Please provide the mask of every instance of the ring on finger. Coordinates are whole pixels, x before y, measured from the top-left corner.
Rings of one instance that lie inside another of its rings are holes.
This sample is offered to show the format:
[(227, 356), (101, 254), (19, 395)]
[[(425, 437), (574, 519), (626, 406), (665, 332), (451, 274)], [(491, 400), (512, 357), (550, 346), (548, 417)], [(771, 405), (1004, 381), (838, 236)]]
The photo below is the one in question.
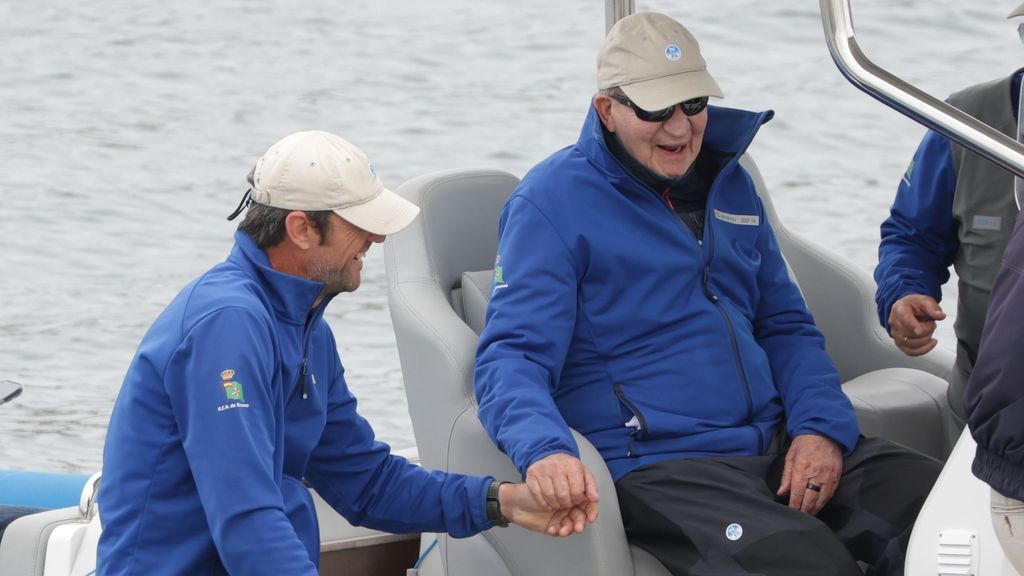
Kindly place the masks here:
[(815, 483), (810, 480), (808, 480), (806, 484), (806, 489), (811, 491), (820, 493), (822, 488), (820, 484)]

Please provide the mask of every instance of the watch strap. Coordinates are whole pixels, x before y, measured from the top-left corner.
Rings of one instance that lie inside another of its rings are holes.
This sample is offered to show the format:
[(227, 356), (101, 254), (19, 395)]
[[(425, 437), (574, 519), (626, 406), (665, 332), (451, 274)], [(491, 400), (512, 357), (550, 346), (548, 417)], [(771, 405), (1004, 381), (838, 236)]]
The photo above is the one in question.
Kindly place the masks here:
[(508, 520), (501, 511), (500, 502), (498, 497), (500, 486), (506, 483), (498, 480), (493, 480), (488, 487), (486, 501), (486, 517), (494, 527), (506, 527), (510, 524)]

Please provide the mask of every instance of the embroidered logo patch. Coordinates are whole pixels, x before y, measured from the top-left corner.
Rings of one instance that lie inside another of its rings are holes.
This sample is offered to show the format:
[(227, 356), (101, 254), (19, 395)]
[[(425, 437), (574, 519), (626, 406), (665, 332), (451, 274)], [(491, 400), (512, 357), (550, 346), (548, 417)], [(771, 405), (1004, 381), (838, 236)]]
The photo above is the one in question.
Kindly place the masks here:
[(995, 216), (973, 215), (972, 227), (976, 230), (999, 231), (1001, 228), (1001, 216)]
[(903, 181), (910, 187), (910, 180), (911, 180), (915, 165), (915, 161), (912, 159), (909, 164), (903, 177)]
[(733, 523), (728, 525), (725, 532), (726, 537), (731, 541), (735, 541), (740, 539), (743, 534), (743, 529), (741, 525), (737, 523)]
[(220, 374), (226, 398), (229, 400), (235, 400), (244, 402), (244, 394), (242, 384), (236, 380), (233, 380), (235, 375), (235, 371), (229, 369), (221, 372)]
[(501, 257), (499, 253), (496, 257), (494, 269), (494, 285), (492, 291), (492, 296), (497, 290), (508, 287), (508, 284), (504, 281), (503, 274), (503, 268), (500, 264)]
[(681, 57), (681, 50), (677, 45), (673, 43), (666, 46), (664, 53), (666, 58), (671, 61), (678, 61)]
[(713, 216), (722, 221), (737, 225), (754, 226), (758, 226), (760, 221), (759, 215), (739, 215), (727, 213), (716, 209)]
[(249, 404), (245, 402), (244, 392), (242, 383), (235, 378), (236, 374), (235, 370), (231, 369), (227, 369), (220, 372), (220, 376), (221, 380), (220, 384), (224, 392), (226, 398), (229, 402), (218, 407), (216, 411), (221, 412), (232, 409), (241, 408), (248, 408)]
[(500, 259), (500, 254), (496, 258), (494, 269), (494, 284), (504, 284), (503, 275), (503, 268), (499, 265)]

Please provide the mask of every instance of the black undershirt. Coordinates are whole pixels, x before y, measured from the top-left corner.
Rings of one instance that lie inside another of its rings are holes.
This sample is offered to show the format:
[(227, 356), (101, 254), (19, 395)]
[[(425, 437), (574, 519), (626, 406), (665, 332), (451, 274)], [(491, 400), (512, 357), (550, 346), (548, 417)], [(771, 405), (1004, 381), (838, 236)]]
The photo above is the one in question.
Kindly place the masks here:
[(604, 130), (605, 141), (609, 150), (631, 174), (661, 196), (698, 240), (702, 239), (705, 220), (707, 200), (712, 185), (721, 167), (721, 154), (704, 146), (692, 166), (684, 175), (674, 178), (669, 178), (658, 175), (637, 161), (625, 148), (616, 135)]

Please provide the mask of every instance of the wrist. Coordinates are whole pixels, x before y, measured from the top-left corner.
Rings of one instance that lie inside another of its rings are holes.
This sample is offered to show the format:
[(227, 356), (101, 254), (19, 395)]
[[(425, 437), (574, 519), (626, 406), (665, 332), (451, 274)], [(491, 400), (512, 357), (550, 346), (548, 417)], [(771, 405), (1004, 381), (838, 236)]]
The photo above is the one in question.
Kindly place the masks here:
[[(507, 527), (510, 523), (503, 511), (501, 496), (503, 492), (507, 494), (507, 489), (503, 490), (502, 488), (507, 482), (493, 480), (488, 487), (486, 502), (486, 516), (493, 526), (498, 527)], [(506, 501), (505, 511), (510, 508)]]

